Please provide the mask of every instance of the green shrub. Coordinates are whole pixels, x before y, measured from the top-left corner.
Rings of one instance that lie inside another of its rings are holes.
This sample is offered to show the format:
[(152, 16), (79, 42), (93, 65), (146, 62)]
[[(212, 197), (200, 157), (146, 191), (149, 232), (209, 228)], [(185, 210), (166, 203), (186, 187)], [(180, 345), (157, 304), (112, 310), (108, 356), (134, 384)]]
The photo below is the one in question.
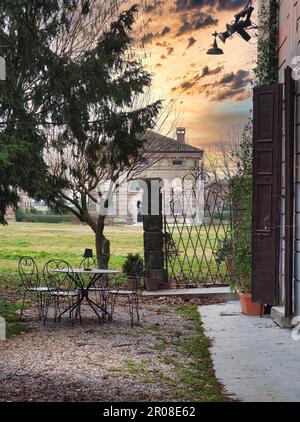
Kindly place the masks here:
[(139, 254), (134, 254), (136, 255), (129, 253), (131, 254), (128, 254), (125, 262), (123, 266), (123, 273), (127, 275), (129, 277), (142, 277), (143, 273), (143, 260)]
[(40, 213), (34, 214), (30, 213), (30, 214), (25, 213), (22, 211), (18, 210), (16, 213), (16, 221), (19, 222), (43, 223), (53, 223), (51, 224), (65, 223), (70, 222), (72, 216), (70, 215), (48, 214), (38, 214)]
[(232, 234), (234, 251), (233, 256), (234, 265), (236, 278), (233, 282), (232, 288), (236, 290), (241, 290), (241, 276), (246, 276), (251, 282), (252, 270), (252, 254), (251, 239), (252, 217), (252, 188), (253, 180), (251, 176), (247, 176), (243, 177), (237, 177), (232, 180), (230, 187), (230, 194), (233, 206), (233, 225)]

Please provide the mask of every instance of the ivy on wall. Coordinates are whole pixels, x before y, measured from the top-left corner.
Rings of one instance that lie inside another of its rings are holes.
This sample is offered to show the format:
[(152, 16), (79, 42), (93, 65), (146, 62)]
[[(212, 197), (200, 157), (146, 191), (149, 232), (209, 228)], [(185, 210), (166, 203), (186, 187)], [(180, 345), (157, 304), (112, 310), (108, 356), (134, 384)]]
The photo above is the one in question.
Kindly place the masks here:
[(262, 2), (259, 14), (259, 27), (258, 48), (256, 65), (254, 69), (255, 79), (255, 85), (273, 84), (278, 82), (278, 22), (279, 0), (270, 0)]

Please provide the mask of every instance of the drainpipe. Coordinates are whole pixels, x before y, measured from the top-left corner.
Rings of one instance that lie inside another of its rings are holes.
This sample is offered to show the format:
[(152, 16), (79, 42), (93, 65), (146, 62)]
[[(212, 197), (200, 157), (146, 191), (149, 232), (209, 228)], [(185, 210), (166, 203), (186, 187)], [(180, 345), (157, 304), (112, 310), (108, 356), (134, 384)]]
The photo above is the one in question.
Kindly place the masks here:
[(296, 224), (295, 243), (294, 269), (294, 311), (295, 315), (300, 316), (300, 190), (299, 167), (300, 147), (298, 139), (297, 141), (297, 169), (296, 192), (296, 219), (295, 226)]

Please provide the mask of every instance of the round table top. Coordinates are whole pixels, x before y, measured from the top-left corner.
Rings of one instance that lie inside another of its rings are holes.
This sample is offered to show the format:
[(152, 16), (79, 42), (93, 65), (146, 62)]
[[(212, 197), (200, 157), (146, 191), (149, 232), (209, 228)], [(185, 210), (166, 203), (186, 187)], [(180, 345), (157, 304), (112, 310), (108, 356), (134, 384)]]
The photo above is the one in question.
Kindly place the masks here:
[(81, 268), (76, 268), (70, 269), (64, 268), (66, 269), (57, 269), (53, 270), (53, 272), (62, 273), (68, 273), (70, 272), (78, 274), (97, 274), (101, 275), (110, 274), (118, 274), (121, 272), (117, 270), (103, 269), (97, 269), (85, 270)]

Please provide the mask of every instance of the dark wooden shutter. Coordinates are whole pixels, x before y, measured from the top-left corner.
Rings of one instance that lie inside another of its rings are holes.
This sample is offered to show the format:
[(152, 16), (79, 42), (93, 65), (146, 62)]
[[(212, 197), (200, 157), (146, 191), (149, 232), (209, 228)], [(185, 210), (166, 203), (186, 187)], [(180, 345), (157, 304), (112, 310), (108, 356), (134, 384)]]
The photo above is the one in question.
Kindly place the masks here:
[(253, 254), (253, 300), (258, 303), (273, 305), (278, 304), (279, 278), (279, 246), (280, 224), (281, 148), (282, 142), (282, 85), (256, 87), (254, 91), (254, 158), (253, 177), (254, 181), (253, 204), (252, 248)]

